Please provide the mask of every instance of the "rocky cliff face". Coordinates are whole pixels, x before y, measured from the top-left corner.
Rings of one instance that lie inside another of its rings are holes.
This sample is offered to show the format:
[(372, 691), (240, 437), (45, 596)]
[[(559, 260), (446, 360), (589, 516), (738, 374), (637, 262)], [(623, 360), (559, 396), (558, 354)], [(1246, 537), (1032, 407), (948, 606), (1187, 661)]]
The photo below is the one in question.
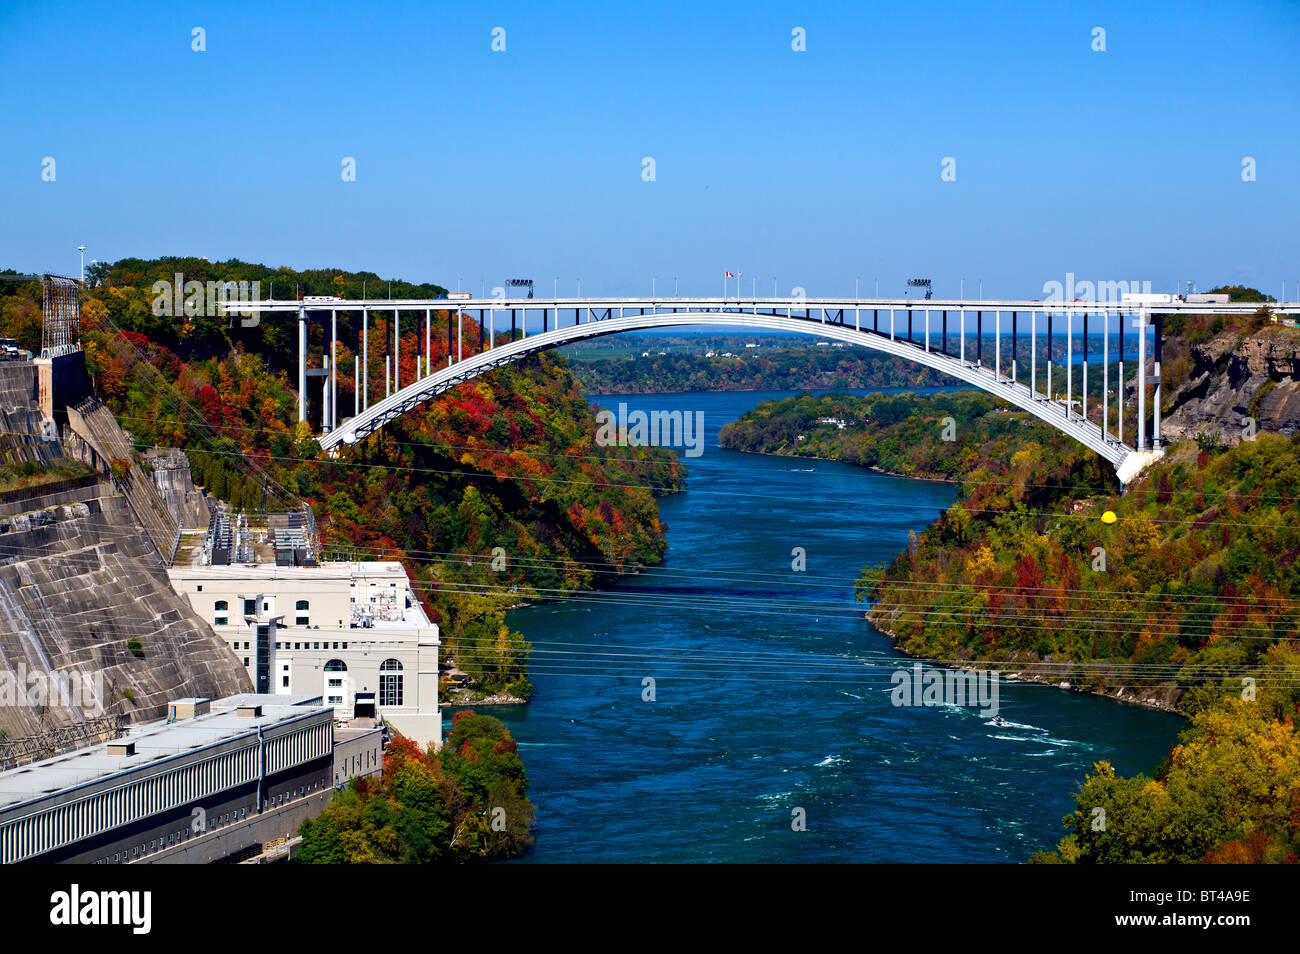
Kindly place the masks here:
[(1187, 381), (1171, 393), (1163, 408), (1162, 434), (1170, 441), (1192, 439), (1202, 435), (1216, 435), (1222, 442), (1232, 444), (1250, 436), (1249, 421), (1253, 418), (1255, 431), (1269, 431), (1289, 436), (1300, 432), (1300, 329), (1275, 325), (1243, 338), (1235, 334), (1220, 334), (1190, 348), (1191, 367)]

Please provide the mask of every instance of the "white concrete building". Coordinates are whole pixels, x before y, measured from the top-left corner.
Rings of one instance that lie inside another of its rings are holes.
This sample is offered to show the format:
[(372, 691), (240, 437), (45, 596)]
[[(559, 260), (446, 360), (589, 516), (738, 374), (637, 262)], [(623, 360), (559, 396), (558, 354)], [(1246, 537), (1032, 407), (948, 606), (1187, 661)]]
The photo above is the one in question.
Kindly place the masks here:
[(378, 717), (420, 744), (441, 744), (441, 716), (438, 704), (438, 627), (427, 619), (400, 562), (335, 562), (312, 566), (278, 566), (273, 563), (177, 566), (168, 571), (173, 585), (228, 644), (247, 670), (258, 693), (281, 695), (319, 694), (340, 719)]

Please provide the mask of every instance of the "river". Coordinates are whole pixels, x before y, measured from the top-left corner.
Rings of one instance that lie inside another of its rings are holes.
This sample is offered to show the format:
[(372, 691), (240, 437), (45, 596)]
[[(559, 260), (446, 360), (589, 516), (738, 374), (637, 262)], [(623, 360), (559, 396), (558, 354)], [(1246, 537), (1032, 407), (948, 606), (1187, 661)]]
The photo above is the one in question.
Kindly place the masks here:
[[(1005, 726), (995, 726), (974, 707), (894, 707), (890, 674), (910, 664), (852, 603), (852, 583), (862, 565), (889, 559), (955, 499), (948, 484), (885, 476), (843, 464), (743, 454), (717, 448), (718, 428), (764, 400), (789, 396), (783, 391), (600, 397), (601, 407), (703, 412), (707, 436), (703, 455), (686, 459), (690, 472), (686, 491), (660, 500), (670, 543), (664, 564), (595, 595), (513, 611), (508, 622), (531, 640), (534, 699), (526, 706), (494, 707), (520, 744), (537, 813), (535, 845), (522, 862), (833, 862), (1019, 862), (1062, 837), (1061, 817), (1074, 809), (1072, 794), (1096, 760), (1109, 760), (1120, 773), (1151, 772), (1163, 758), (1182, 724), (1177, 717), (1080, 694), (1031, 685), (1002, 683), (998, 702)], [(806, 569), (795, 572), (796, 548), (803, 548)]]

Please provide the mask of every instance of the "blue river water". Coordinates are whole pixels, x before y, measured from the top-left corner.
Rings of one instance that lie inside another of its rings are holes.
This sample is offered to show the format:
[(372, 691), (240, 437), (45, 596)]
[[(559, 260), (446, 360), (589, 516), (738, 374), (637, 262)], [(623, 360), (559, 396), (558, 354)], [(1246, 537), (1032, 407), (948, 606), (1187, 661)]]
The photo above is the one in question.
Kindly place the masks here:
[[(665, 563), (598, 593), (513, 611), (508, 621), (532, 642), (533, 700), (526, 706), (494, 707), (519, 742), (537, 812), (535, 844), (523, 862), (1018, 862), (1059, 840), (1078, 785), (1097, 760), (1109, 760), (1122, 774), (1155, 769), (1182, 725), (1179, 718), (1090, 696), (1025, 684), (1000, 684), (998, 726), (974, 707), (894, 707), (890, 674), (911, 665), (852, 603), (853, 582), (862, 566), (890, 559), (954, 500), (951, 485), (886, 476), (844, 464), (752, 455), (718, 449), (718, 428), (763, 400), (788, 396), (771, 391), (599, 397), (603, 407), (704, 413), (706, 439), (703, 455), (686, 459), (690, 472), (686, 491), (660, 500), (669, 543)], [(795, 570), (801, 547), (806, 569)]]

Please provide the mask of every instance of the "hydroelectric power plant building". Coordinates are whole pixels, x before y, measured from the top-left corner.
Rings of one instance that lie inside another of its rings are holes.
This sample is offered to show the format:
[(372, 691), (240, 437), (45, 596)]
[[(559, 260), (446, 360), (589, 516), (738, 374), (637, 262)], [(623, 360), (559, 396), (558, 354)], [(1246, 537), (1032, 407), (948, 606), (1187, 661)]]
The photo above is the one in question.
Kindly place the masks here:
[(336, 728), (333, 708), (314, 696), (240, 694), (219, 700), (181, 699), (170, 703), (166, 720), (131, 727), (124, 736), (0, 773), (0, 863), (205, 863), (287, 857), (301, 822), (321, 812), (336, 789), (352, 776), (378, 774), (382, 769), (381, 730)]
[(439, 628), (427, 618), (402, 565), (394, 561), (316, 562), (311, 534), (284, 529), (249, 527), (239, 519), (227, 527), (218, 513), (200, 548), (196, 542), (187, 566), (181, 559), (168, 572), (173, 586), (226, 643), (249, 674), (256, 692), (274, 696), (319, 695), (340, 720), (377, 719), (422, 746), (441, 744), (442, 724), (438, 701)]

